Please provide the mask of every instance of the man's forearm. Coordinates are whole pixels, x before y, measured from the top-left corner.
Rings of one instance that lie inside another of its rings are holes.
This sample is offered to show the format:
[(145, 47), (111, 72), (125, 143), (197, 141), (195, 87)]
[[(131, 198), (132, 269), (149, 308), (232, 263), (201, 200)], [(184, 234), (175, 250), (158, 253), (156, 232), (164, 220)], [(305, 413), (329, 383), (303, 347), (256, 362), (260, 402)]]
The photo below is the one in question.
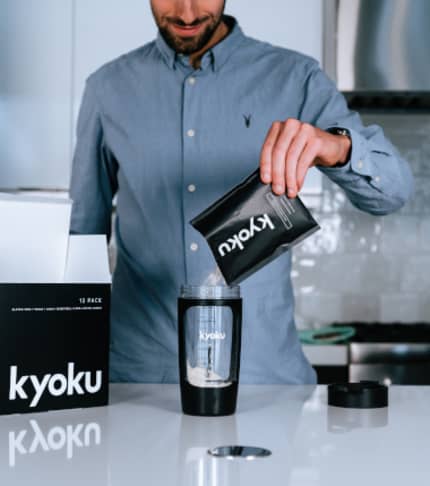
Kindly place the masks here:
[(343, 188), (351, 202), (359, 209), (377, 215), (390, 213), (400, 208), (411, 197), (414, 187), (413, 177), (408, 164), (391, 146), (375, 142), (365, 138), (359, 133), (352, 129), (350, 132), (352, 141), (350, 159), (346, 164), (340, 167), (329, 168), (325, 167), (317, 167), (328, 177)]

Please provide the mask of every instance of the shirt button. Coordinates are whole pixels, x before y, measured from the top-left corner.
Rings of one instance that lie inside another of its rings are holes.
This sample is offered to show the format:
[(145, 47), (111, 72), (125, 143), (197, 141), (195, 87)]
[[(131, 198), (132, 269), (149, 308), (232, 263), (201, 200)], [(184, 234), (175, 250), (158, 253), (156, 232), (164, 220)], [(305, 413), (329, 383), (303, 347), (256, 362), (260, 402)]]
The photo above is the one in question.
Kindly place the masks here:
[(198, 244), (194, 242), (192, 243), (191, 243), (190, 247), (191, 251), (196, 252), (198, 249)]
[(363, 169), (364, 164), (362, 160), (359, 160), (357, 164), (357, 167), (359, 170)]
[(188, 191), (192, 193), (193, 192), (195, 192), (196, 188), (197, 187), (193, 184), (189, 184), (187, 190), (188, 188)]
[(192, 129), (190, 129), (187, 131), (187, 135), (190, 137), (194, 137), (195, 133), (196, 132)]
[(373, 178), (374, 182), (379, 183), (380, 181), (380, 176), (376, 176)]
[(194, 77), (190, 77), (188, 80), (189, 84), (194, 85), (196, 81), (196, 78)]

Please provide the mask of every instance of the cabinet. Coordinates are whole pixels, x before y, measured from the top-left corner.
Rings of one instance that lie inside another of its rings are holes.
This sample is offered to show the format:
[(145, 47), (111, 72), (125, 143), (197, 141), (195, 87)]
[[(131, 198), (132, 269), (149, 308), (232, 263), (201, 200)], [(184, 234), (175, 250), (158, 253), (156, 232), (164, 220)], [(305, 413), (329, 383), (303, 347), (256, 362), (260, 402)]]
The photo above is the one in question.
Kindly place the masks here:
[(71, 106), (70, 101), (72, 93), (71, 79), (72, 67), (72, 0), (2, 0), (0, 10), (0, 188), (33, 187), (55, 188), (68, 186), (70, 156), (71, 152)]

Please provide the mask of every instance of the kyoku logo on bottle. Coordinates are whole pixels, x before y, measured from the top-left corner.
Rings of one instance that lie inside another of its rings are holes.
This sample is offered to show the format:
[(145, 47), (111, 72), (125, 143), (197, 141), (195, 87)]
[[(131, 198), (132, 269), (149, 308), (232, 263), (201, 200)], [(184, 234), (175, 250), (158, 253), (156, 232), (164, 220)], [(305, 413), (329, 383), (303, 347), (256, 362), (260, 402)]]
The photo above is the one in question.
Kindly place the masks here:
[(249, 227), (242, 228), (240, 231), (229, 238), (218, 246), (218, 251), (221, 256), (222, 257), (236, 249), (242, 251), (245, 247), (244, 243), (251, 239), (258, 233), (268, 228), (274, 231), (275, 226), (267, 213), (263, 215), (258, 217), (251, 217), (249, 221)]
[(75, 363), (69, 361), (66, 375), (60, 373), (50, 374), (46, 374), (40, 379), (35, 375), (28, 375), (18, 376), (18, 366), (10, 366), (10, 377), (9, 400), (24, 399), (28, 399), (30, 391), (30, 383), (33, 394), (29, 407), (36, 407), (45, 391), (55, 397), (65, 395), (82, 395), (86, 393), (92, 394), (96, 393), (101, 389), (102, 383), (102, 371), (98, 369), (95, 373), (95, 382), (93, 383), (91, 371), (80, 371), (75, 374)]
[(208, 332), (200, 331), (199, 335), (199, 339), (204, 341), (213, 340), (224, 340), (226, 336), (227, 335), (223, 332)]

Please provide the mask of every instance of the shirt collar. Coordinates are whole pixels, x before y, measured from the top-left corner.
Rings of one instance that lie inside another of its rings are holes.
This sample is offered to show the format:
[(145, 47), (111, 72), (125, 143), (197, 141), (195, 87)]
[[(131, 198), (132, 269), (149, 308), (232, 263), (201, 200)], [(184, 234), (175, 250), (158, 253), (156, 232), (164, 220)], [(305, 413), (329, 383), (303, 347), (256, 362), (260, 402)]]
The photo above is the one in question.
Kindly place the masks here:
[[(221, 67), (242, 42), (244, 40), (245, 36), (237, 21), (234, 17), (228, 15), (224, 15), (224, 20), (227, 24), (230, 30), (229, 34), (223, 39), (211, 48), (202, 56), (201, 66), (204, 70), (206, 66), (210, 64), (214, 71), (218, 71)], [(181, 62), (189, 66), (189, 57), (184, 55), (180, 61), (179, 55), (169, 46), (159, 32), (158, 33), (155, 43), (168, 66), (172, 69), (176, 69), (177, 62)]]

